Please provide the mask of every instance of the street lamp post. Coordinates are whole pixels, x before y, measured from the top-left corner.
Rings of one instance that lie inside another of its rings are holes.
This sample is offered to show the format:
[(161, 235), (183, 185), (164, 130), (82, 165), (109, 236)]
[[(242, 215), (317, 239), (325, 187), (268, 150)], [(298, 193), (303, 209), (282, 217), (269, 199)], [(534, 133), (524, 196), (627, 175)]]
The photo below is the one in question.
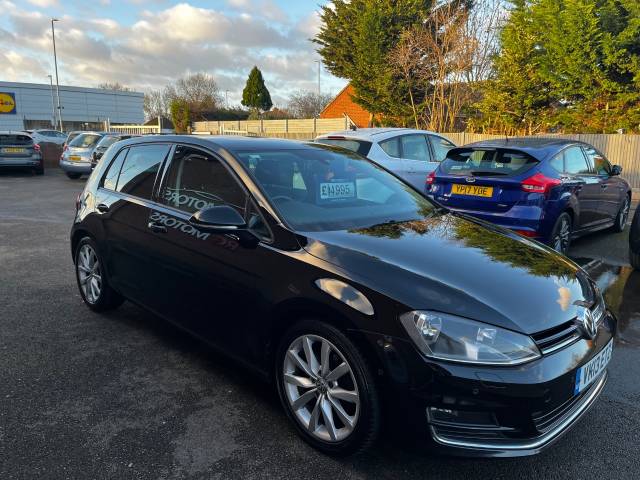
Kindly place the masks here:
[(54, 55), (54, 59), (56, 82), (56, 88), (57, 106), (59, 127), (60, 131), (64, 130), (63, 126), (60, 101), (59, 88), (58, 70), (57, 63), (57, 57), (55, 39), (55, 33), (54, 22), (60, 21), (57, 19), (52, 17), (51, 21), (52, 37)]
[(229, 90), (225, 90), (225, 106), (227, 109), (229, 108), (228, 97)]
[(55, 111), (55, 106), (53, 88), (52, 77), (51, 73), (46, 76), (49, 78), (50, 82), (51, 102), (52, 102), (52, 126), (55, 128), (53, 129), (57, 128), (57, 121)]

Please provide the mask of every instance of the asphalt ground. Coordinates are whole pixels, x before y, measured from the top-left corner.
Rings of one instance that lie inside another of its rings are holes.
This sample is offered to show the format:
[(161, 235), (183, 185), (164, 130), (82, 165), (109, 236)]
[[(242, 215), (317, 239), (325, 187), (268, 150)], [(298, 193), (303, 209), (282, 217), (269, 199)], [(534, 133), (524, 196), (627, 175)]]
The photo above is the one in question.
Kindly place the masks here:
[(640, 478), (640, 274), (626, 267), (626, 235), (600, 234), (577, 242), (572, 255), (587, 266), (607, 292), (608, 303), (620, 316), (621, 331), (609, 369), (610, 381), (598, 402), (564, 438), (539, 456), (515, 459), (479, 460), (433, 456), (423, 444), (384, 437), (371, 452), (358, 457), (337, 460), (324, 456), (302, 443), (286, 419), (273, 389), (194, 339), (130, 303), (107, 315), (95, 314), (83, 306), (75, 284), (68, 239), (76, 196), (84, 181), (72, 181), (53, 168), (40, 178), (29, 174), (0, 172), (0, 479), (164, 479), (293, 478), (520, 479), (611, 479)]

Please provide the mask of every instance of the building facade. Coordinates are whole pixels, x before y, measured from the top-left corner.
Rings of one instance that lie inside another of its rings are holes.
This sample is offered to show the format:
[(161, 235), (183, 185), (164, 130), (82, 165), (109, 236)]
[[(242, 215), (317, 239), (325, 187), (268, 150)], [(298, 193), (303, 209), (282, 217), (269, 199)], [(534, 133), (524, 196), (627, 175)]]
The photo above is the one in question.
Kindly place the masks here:
[[(144, 93), (66, 86), (60, 86), (59, 90), (62, 122), (65, 131), (78, 130), (102, 130), (107, 121), (113, 124), (140, 124), (144, 122), (143, 103)], [(0, 81), (0, 130), (18, 130), (42, 128), (52, 128), (56, 123), (54, 119), (57, 115), (56, 110), (56, 87), (49, 84), (16, 83)]]

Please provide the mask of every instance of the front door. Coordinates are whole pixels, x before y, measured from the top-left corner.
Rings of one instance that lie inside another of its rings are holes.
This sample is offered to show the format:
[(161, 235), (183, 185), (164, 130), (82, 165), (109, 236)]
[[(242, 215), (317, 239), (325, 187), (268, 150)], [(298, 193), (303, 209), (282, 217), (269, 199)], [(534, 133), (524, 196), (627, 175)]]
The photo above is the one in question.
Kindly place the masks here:
[(163, 260), (161, 277), (165, 292), (163, 310), (171, 319), (187, 329), (224, 349), (229, 353), (246, 357), (250, 350), (248, 328), (247, 318), (261, 311), (259, 295), (260, 273), (262, 249), (243, 246), (233, 234), (215, 234), (196, 228), (189, 223), (191, 216), (199, 210), (213, 205), (228, 205), (236, 209), (243, 217), (248, 218), (249, 196), (223, 161), (209, 152), (199, 148), (185, 145), (177, 145), (160, 189), (159, 205), (152, 209), (150, 221), (163, 228), (156, 235)]
[(426, 135), (420, 134), (412, 134), (410, 135), (404, 135), (400, 137), (402, 156), (407, 173), (407, 178), (409, 182), (421, 191), (425, 191), (427, 175), (438, 167), (438, 163), (433, 160)]
[(622, 206), (623, 194), (619, 179), (612, 175), (612, 167), (608, 160), (599, 152), (592, 147), (586, 147), (584, 151), (591, 165), (592, 171), (596, 174), (600, 184), (600, 196), (599, 209), (603, 221), (611, 221), (615, 220)]
[(586, 229), (594, 226), (603, 221), (599, 209), (600, 193), (600, 179), (593, 173), (588, 164), (582, 149), (580, 146), (571, 146), (563, 150), (565, 181), (577, 183), (576, 194), (580, 210), (577, 223), (574, 226), (574, 230)]

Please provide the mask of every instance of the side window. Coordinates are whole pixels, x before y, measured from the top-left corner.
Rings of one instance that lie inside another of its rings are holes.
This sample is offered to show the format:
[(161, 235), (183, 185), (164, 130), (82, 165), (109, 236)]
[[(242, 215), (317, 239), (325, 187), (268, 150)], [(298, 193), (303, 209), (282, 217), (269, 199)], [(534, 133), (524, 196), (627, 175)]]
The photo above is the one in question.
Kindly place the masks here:
[(598, 151), (591, 147), (587, 147), (589, 148), (585, 148), (585, 153), (591, 164), (594, 169), (598, 175), (611, 175), (611, 165), (609, 161), (601, 154)]
[(564, 166), (563, 153), (561, 153), (557, 155), (550, 161), (550, 164), (557, 172), (562, 173), (564, 172)]
[(380, 146), (386, 154), (392, 157), (400, 158), (400, 144), (399, 139), (400, 138), (397, 137), (386, 140), (379, 143)]
[(108, 169), (103, 181), (103, 187), (107, 189), (114, 190), (116, 189), (118, 177), (124, 160), (127, 154), (128, 149), (124, 149), (119, 152), (117, 156), (112, 162)]
[(589, 168), (586, 162), (586, 159), (580, 147), (570, 147), (563, 152), (565, 165), (565, 172), (571, 174), (586, 174), (590, 173)]
[(440, 162), (444, 160), (448, 152), (453, 148), (455, 148), (455, 145), (449, 141), (443, 138), (434, 135), (430, 135), (429, 138), (435, 154), (435, 158), (434, 161)]
[(401, 137), (400, 136), (402, 148), (402, 157), (411, 160), (430, 161), (431, 157), (426, 138), (424, 135), (406, 135)]
[(155, 179), (160, 166), (168, 153), (170, 146), (163, 144), (150, 144), (130, 147), (129, 151), (123, 163), (118, 180), (116, 190), (120, 192), (125, 193), (149, 200), (152, 196)]
[(222, 163), (210, 154), (188, 146), (178, 145), (174, 154), (161, 195), (161, 200), (164, 204), (191, 214), (209, 206), (226, 204), (235, 207), (244, 217), (246, 200), (246, 194)]

